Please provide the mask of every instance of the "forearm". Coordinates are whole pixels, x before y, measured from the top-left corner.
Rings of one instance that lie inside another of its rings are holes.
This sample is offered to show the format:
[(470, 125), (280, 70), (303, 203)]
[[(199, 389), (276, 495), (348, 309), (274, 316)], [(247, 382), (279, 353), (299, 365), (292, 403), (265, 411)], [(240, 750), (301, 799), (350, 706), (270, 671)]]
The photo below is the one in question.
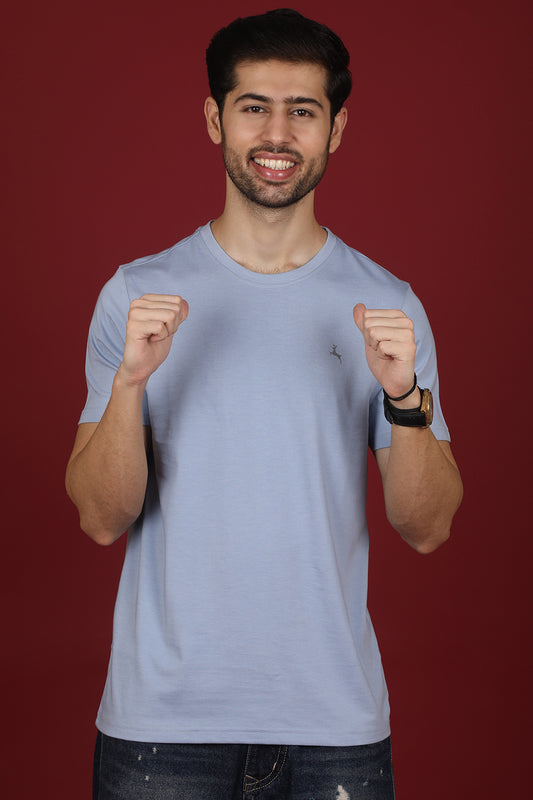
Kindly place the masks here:
[(66, 483), (68, 493), (79, 510), (81, 527), (92, 539), (101, 544), (110, 544), (122, 535), (141, 513), (145, 495), (147, 478), (147, 465), (142, 418), (142, 400), (144, 385), (129, 385), (123, 380), (120, 369), (114, 379), (112, 394), (105, 413), (87, 441), (81, 440), (75, 447), (67, 468)]
[(392, 425), (391, 444), (386, 460), (382, 465), (382, 471), (386, 511), (390, 523), (412, 547), (422, 553), (432, 552), (449, 537), (452, 519), (462, 499), (462, 482), (447, 442), (438, 442), (429, 428), (410, 428)]

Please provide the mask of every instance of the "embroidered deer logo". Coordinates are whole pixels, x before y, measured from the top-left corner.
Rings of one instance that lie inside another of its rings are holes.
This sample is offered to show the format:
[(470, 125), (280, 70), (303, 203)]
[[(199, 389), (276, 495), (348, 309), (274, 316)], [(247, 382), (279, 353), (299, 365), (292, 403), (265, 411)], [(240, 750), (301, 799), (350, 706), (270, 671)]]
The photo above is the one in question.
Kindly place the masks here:
[(339, 359), (340, 364), (342, 365), (342, 356), (341, 354), (337, 352), (337, 345), (333, 345), (330, 354), (334, 356)]

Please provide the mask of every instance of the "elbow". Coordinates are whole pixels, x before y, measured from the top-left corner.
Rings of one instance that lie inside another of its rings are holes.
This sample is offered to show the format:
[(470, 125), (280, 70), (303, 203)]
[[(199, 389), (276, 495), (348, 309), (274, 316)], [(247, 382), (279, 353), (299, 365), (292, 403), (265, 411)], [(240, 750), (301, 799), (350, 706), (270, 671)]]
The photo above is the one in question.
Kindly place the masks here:
[(456, 495), (446, 508), (442, 509), (441, 514), (435, 517), (430, 525), (421, 526), (413, 543), (410, 542), (417, 552), (424, 555), (429, 554), (435, 551), (449, 539), (451, 534), (451, 528), (454, 516), (462, 501), (463, 495), (463, 486), (459, 477), (457, 486)]
[(426, 555), (434, 552), (440, 547), (450, 538), (451, 520), (439, 524), (434, 521), (430, 524), (422, 522), (416, 523), (400, 524), (389, 519), (392, 526), (400, 535), (404, 541), (408, 544), (418, 553), (422, 555)]
[(108, 546), (112, 544), (126, 532), (135, 519), (123, 520), (119, 523), (114, 524), (102, 519), (101, 515), (93, 508), (84, 504), (78, 502), (69, 494), (71, 499), (78, 511), (80, 528), (87, 536), (97, 544), (103, 546)]
[(123, 514), (118, 517), (99, 514), (98, 509), (87, 507), (78, 507), (81, 530), (91, 539), (97, 544), (104, 547), (111, 545), (127, 531), (137, 518), (139, 514)]
[(454, 516), (461, 503), (463, 493), (461, 481), (459, 481), (455, 496), (450, 498), (438, 508), (430, 505), (417, 507), (416, 512), (412, 509), (401, 518), (398, 513), (394, 514), (387, 507), (387, 516), (391, 525), (412, 548), (422, 555), (426, 555), (434, 552), (450, 538), (452, 524)]
[(409, 543), (416, 551), (418, 553), (422, 555), (427, 555), (434, 552), (450, 538), (450, 531), (449, 530), (441, 532), (437, 534), (432, 534), (426, 538), (419, 540), (409, 541)]
[(92, 541), (101, 546), (106, 547), (111, 545), (126, 532), (127, 528), (123, 530), (114, 530), (86, 522), (80, 515), (80, 525), (81, 529)]
[(118, 513), (116, 509), (110, 510), (103, 501), (97, 502), (89, 500), (83, 497), (78, 497), (73, 489), (67, 472), (66, 486), (67, 494), (78, 510), (80, 528), (87, 536), (97, 544), (103, 546), (108, 546), (112, 544), (124, 534), (135, 521), (141, 512), (142, 508), (128, 511), (123, 509)]

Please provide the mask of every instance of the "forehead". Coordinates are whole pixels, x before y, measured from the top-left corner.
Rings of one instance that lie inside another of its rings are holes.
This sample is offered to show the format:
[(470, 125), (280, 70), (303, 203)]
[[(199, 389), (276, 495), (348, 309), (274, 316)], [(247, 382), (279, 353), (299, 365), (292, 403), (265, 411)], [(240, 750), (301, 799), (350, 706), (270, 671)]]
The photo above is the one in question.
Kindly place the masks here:
[(265, 61), (246, 61), (238, 63), (235, 68), (235, 87), (230, 94), (236, 97), (244, 93), (251, 93), (268, 96), (275, 100), (290, 96), (313, 97), (323, 103), (327, 100), (326, 86), (327, 80), (327, 70), (321, 65), (307, 62), (297, 63), (274, 60)]

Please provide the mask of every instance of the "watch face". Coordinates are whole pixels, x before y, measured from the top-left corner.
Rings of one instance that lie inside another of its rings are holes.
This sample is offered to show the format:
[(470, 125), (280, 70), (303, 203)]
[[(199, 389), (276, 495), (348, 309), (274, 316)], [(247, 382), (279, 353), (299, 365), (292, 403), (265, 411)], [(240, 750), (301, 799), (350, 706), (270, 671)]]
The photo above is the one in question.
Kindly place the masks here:
[(433, 400), (431, 391), (428, 389), (424, 389), (422, 395), (422, 399), (420, 409), (420, 411), (424, 413), (426, 417), (426, 422), (427, 426), (431, 425), (433, 418)]

